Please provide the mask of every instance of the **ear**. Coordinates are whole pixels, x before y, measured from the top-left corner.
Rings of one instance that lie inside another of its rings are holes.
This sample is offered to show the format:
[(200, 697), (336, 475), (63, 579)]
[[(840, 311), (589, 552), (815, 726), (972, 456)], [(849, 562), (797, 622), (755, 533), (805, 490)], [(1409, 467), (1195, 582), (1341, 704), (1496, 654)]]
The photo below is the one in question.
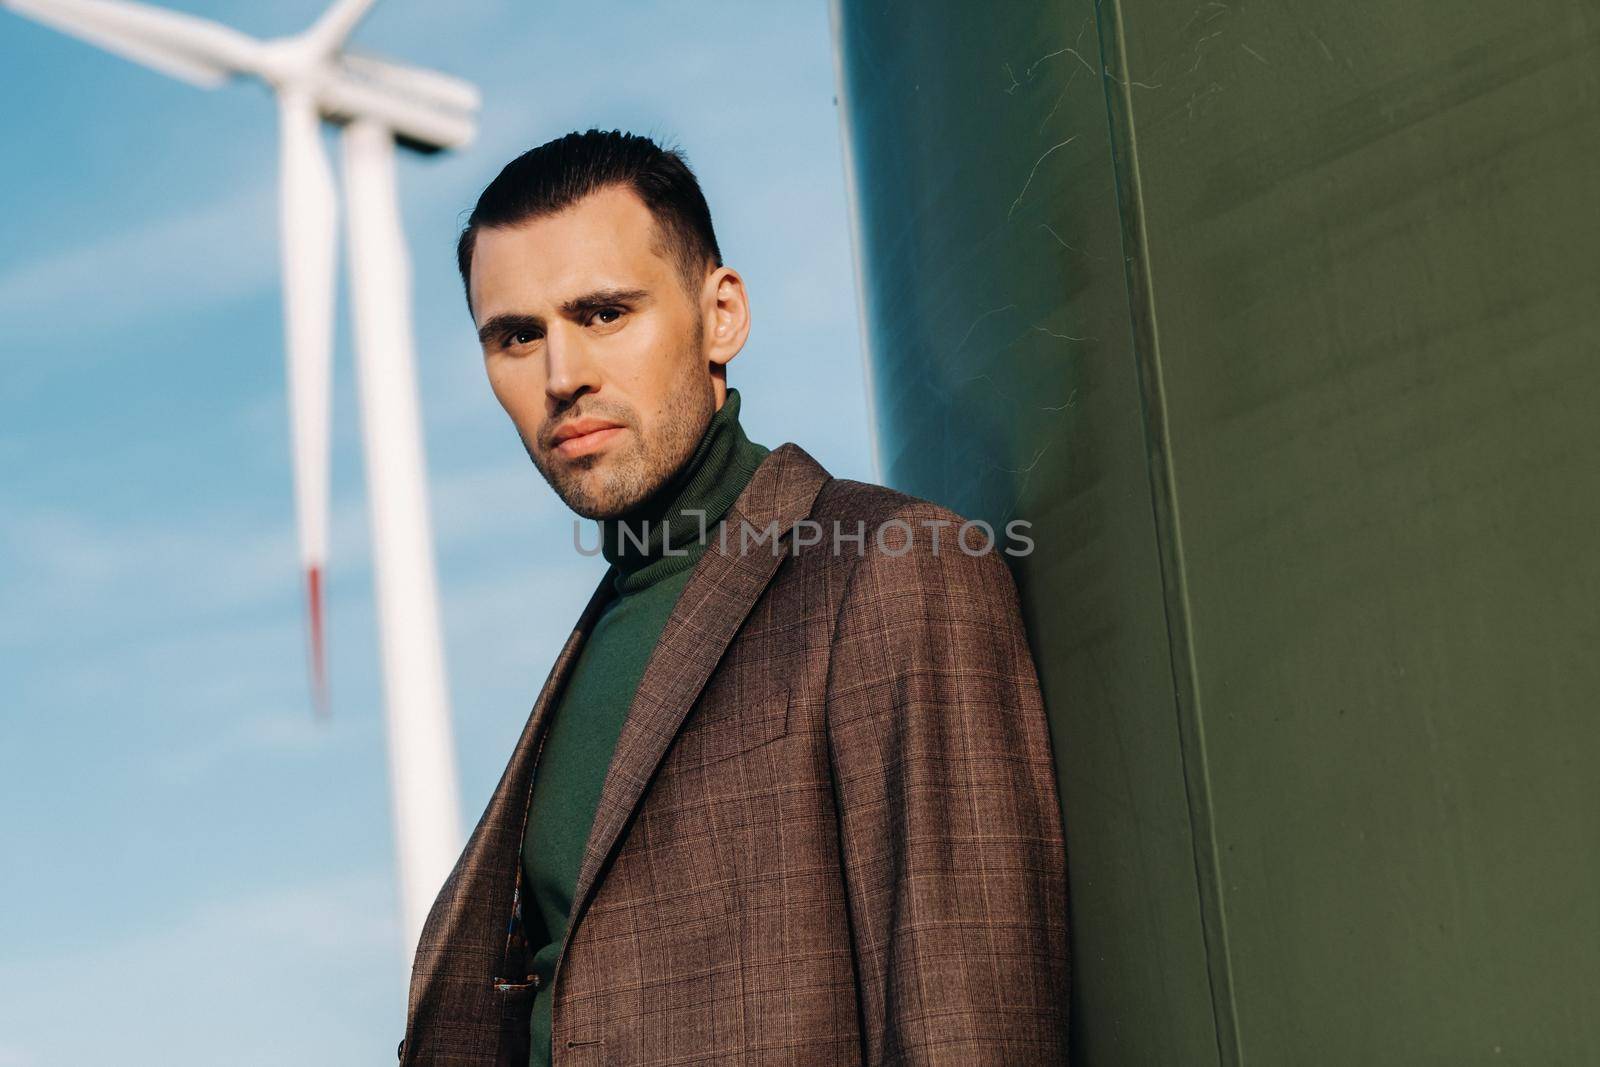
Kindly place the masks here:
[(711, 364), (726, 365), (742, 348), (750, 331), (750, 310), (743, 278), (733, 268), (721, 267), (707, 277), (702, 296), (702, 315), (706, 325), (705, 356)]

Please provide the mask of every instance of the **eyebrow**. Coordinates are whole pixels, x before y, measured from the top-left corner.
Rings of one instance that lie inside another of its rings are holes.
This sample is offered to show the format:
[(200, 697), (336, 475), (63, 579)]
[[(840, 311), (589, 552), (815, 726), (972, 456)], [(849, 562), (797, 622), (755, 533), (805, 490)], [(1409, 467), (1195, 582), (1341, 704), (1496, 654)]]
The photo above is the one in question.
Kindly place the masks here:
[[(641, 288), (609, 288), (593, 291), (573, 298), (563, 303), (559, 309), (564, 318), (577, 318), (601, 308), (640, 301), (648, 296), (648, 291)], [(503, 313), (490, 318), (478, 330), (479, 344), (487, 344), (492, 338), (513, 330), (544, 327), (543, 316), (520, 313)]]

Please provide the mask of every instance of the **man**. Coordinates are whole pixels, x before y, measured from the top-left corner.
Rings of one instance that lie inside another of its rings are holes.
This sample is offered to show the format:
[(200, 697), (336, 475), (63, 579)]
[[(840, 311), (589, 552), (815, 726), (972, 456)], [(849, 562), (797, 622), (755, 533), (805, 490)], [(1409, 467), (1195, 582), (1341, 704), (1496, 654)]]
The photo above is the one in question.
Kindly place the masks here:
[(881, 486), (834, 478), (794, 442), (770, 450), (745, 436), (725, 369), (749, 335), (750, 311), (742, 276), (722, 263), (704, 196), (680, 155), (641, 137), (594, 130), (557, 139), (512, 161), (482, 194), (460, 239), (459, 264), (491, 384), (540, 473), (575, 514), (596, 520), (607, 569), (556, 660), (498, 787), (428, 917), (415, 958), (401, 1059), (404, 1064), (1049, 1064), (1065, 1062), (1068, 988), (1064, 849), (1047, 727), (1010, 572), (996, 552), (957, 547), (959, 514)]

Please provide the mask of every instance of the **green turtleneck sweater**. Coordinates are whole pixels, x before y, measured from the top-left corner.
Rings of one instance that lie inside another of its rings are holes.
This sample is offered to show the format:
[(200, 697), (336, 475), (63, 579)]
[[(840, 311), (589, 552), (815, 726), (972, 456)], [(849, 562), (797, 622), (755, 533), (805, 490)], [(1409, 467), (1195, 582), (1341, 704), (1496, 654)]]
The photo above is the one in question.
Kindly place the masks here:
[(614, 569), (612, 595), (585, 641), (553, 713), (536, 766), (522, 851), (524, 928), (538, 981), (530, 1022), (532, 1066), (545, 1067), (551, 1062), (551, 981), (570, 912), (576, 880), (611, 755), (649, 659), (697, 560), (718, 535), (715, 529), (770, 449), (749, 440), (738, 421), (739, 395), (731, 386), (690, 458), (656, 493), (626, 514), (598, 522), (602, 552)]

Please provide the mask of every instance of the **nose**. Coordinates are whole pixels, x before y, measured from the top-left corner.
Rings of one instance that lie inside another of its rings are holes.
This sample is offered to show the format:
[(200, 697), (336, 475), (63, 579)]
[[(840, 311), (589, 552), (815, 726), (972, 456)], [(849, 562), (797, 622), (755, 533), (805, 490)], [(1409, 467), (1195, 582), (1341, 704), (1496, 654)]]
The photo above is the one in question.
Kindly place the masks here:
[(566, 404), (586, 389), (592, 391), (599, 388), (598, 362), (592, 358), (580, 328), (572, 324), (561, 322), (548, 327), (545, 339), (545, 356), (547, 363), (546, 394), (559, 405)]

